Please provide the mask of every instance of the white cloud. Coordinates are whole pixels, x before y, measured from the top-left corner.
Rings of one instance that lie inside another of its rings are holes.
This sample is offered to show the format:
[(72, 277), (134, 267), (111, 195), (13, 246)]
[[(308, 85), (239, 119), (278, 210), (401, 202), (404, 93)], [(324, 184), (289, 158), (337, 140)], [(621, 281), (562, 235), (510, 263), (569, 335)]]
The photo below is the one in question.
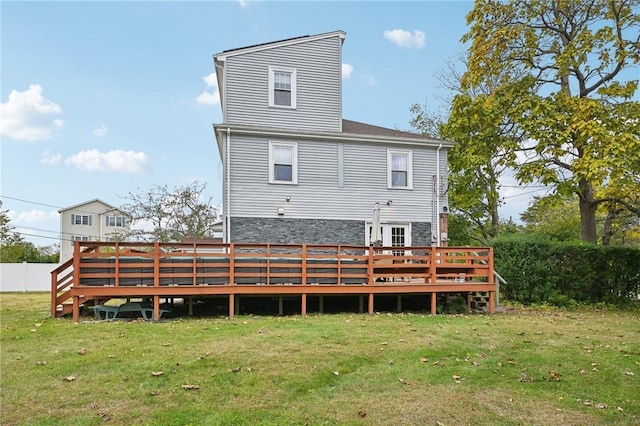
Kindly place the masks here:
[(42, 164), (53, 165), (58, 164), (61, 160), (61, 155), (58, 153), (52, 154), (49, 150), (45, 150), (43, 153), (43, 157), (40, 162)]
[(61, 107), (57, 104), (43, 97), (43, 88), (37, 84), (31, 84), (26, 91), (20, 92), (15, 90), (11, 91), (7, 102), (0, 104), (0, 134), (16, 140), (27, 141), (37, 141), (50, 138), (56, 130), (63, 126), (63, 120), (52, 117), (63, 113)]
[(12, 223), (25, 225), (39, 223), (59, 219), (59, 214), (55, 211), (31, 210), (22, 212), (10, 211), (8, 213)]
[(220, 103), (220, 98), (217, 80), (215, 72), (203, 77), (203, 79), (206, 85), (207, 89), (194, 99), (198, 103), (208, 105), (216, 105)]
[(64, 164), (73, 165), (82, 170), (91, 171), (111, 171), (123, 173), (137, 173), (142, 171), (146, 166), (148, 162), (148, 155), (142, 152), (115, 150), (104, 153), (94, 149), (80, 152), (66, 159)]
[(346, 79), (350, 78), (354, 68), (353, 67), (353, 66), (349, 64), (343, 63), (342, 66), (342, 78)]
[(107, 131), (108, 130), (104, 124), (101, 124), (101, 126), (93, 131), (94, 136), (99, 137), (103, 137), (106, 135)]
[(247, 6), (248, 6), (248, 0), (237, 0), (237, 3), (243, 8)]
[(377, 84), (377, 80), (373, 77), (368, 77), (367, 81), (370, 86), (375, 86)]
[(399, 46), (399, 47), (420, 49), (424, 47), (426, 43), (426, 37), (425, 33), (419, 30), (414, 30), (413, 35), (411, 32), (400, 29), (395, 29), (393, 30), (388, 30), (384, 32), (384, 37), (393, 43)]

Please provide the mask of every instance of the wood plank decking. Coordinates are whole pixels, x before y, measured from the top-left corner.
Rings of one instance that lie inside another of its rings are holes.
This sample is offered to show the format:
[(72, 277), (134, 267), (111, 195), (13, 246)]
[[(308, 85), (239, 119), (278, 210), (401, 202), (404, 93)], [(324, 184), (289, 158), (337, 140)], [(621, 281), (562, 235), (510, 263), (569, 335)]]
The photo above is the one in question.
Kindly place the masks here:
[(436, 313), (436, 298), (439, 293), (460, 293), (468, 295), (475, 292), (487, 292), (489, 296), (489, 311), (493, 313), (496, 287), (493, 268), (493, 252), (491, 247), (388, 247), (261, 244), (213, 244), (76, 242), (73, 258), (52, 272), (51, 313), (53, 317), (72, 312), (74, 322), (79, 320), (80, 306), (89, 301), (139, 297), (153, 299), (154, 318), (159, 319), (160, 298), (211, 296), (221, 295), (229, 297), (229, 316), (233, 317), (236, 312), (236, 297), (244, 295), (285, 295), (301, 297), (301, 314), (306, 315), (308, 295), (355, 295), (368, 296), (368, 312), (373, 313), (375, 295), (423, 294), (431, 296), (431, 313)]

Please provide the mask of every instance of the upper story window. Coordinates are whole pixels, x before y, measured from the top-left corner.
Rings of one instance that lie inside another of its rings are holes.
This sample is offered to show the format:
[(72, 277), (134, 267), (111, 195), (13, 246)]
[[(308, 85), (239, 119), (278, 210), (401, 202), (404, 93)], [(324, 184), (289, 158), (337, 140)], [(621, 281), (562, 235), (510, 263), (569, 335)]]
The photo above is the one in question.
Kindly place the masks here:
[(269, 67), (269, 106), (291, 108), (296, 108), (296, 70), (291, 68), (273, 67)]
[(387, 178), (388, 188), (392, 189), (412, 189), (413, 185), (412, 178), (412, 151), (408, 150), (388, 150), (387, 167)]
[(297, 177), (298, 173), (297, 168), (297, 143), (279, 142), (269, 142), (269, 182), (272, 183), (297, 184)]
[(72, 214), (71, 217), (71, 224), (74, 225), (92, 225), (92, 215)]
[(125, 217), (123, 216), (106, 216), (106, 226), (111, 227), (124, 227), (125, 225)]

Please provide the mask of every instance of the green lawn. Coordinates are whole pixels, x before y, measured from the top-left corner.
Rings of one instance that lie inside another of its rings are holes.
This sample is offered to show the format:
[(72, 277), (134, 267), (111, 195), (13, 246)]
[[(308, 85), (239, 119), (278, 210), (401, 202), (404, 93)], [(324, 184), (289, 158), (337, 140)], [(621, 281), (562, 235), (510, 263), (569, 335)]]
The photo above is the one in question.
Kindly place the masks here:
[(1, 425), (96, 425), (104, 423), (119, 425), (335, 425), (477, 425), (640, 424), (640, 312), (587, 309), (574, 311), (546, 310), (510, 310), (494, 315), (431, 316), (427, 314), (342, 314), (280, 317), (254, 316), (174, 319), (159, 323), (133, 322), (95, 322), (88, 316), (78, 325), (67, 319), (49, 319), (49, 294), (1, 294)]

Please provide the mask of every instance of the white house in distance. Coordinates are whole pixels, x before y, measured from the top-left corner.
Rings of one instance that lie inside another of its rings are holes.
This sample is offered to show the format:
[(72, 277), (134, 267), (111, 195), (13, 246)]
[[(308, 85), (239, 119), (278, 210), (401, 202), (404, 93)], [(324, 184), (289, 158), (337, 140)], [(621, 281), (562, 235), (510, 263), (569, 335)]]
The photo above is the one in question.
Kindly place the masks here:
[(369, 245), (374, 211), (379, 211), (382, 244), (386, 246), (424, 246), (446, 244), (447, 189), (447, 152), (455, 143), (349, 120), (342, 119), (342, 45), (347, 34), (341, 30), (227, 50), (213, 56), (220, 92), (223, 123), (213, 125), (223, 167), (224, 242), (231, 242)]
[(60, 264), (73, 257), (74, 241), (110, 241), (121, 238), (121, 236), (128, 233), (130, 229), (130, 220), (121, 210), (99, 199), (96, 199), (59, 210), (60, 216)]

